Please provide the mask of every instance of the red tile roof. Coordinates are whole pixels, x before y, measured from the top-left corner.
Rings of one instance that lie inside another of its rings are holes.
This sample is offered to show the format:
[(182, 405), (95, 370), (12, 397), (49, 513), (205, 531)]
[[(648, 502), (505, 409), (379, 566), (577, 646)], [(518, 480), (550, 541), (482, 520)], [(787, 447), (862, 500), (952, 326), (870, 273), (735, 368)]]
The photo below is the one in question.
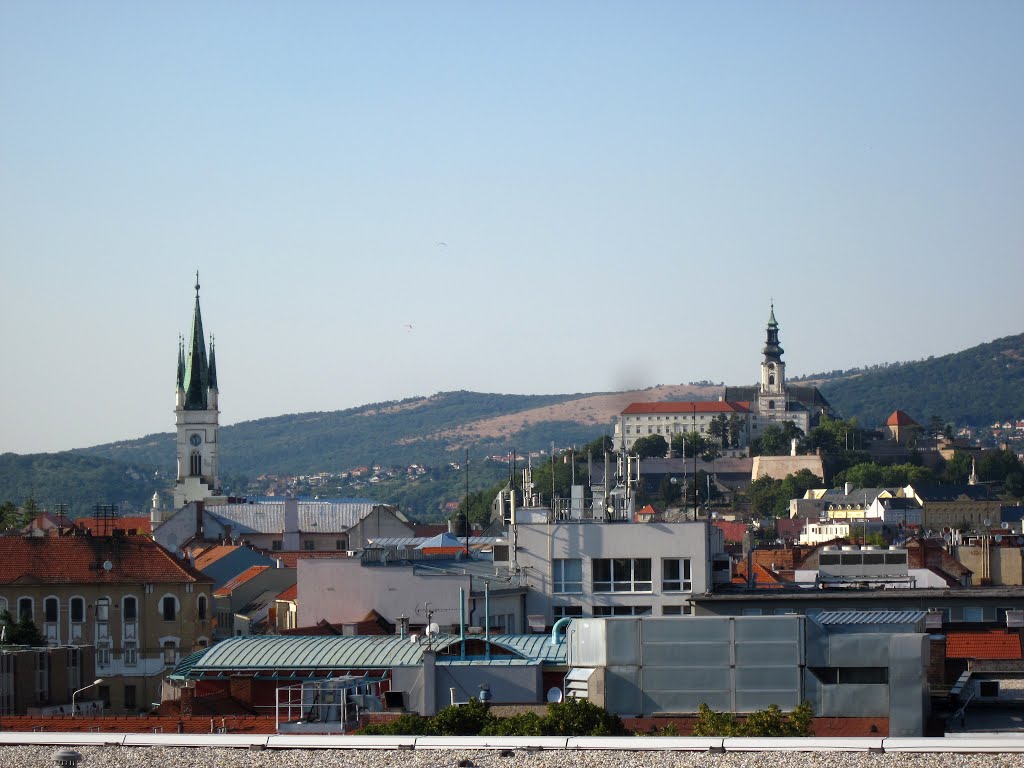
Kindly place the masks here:
[(295, 601), (297, 598), (297, 584), (294, 584), (279, 594), (275, 599), (279, 601)]
[(1010, 634), (1003, 630), (994, 630), (983, 632), (947, 632), (946, 649), (946, 657), (958, 659), (974, 659), (1005, 660), (1022, 659), (1020, 636), (1015, 634)]
[(200, 570), (204, 570), (209, 566), (225, 556), (237, 551), (245, 545), (215, 545), (204, 549), (200, 554), (193, 551), (195, 559), (195, 567)]
[(214, 595), (220, 597), (228, 596), (237, 588), (251, 579), (269, 568), (269, 566), (252, 566), (247, 569), (230, 580), (214, 591)]
[(712, 524), (717, 528), (723, 531), (724, 541), (728, 543), (742, 543), (744, 535), (748, 528), (747, 522), (739, 522), (715, 520)]
[(895, 410), (888, 418), (886, 422), (886, 426), (914, 426), (919, 424), (907, 414), (901, 410)]
[(670, 413), (674, 414), (707, 413), (749, 413), (749, 409), (744, 403), (723, 401), (668, 401), (664, 402), (650, 402), (632, 403), (621, 414), (647, 414)]
[(272, 558), (281, 561), (283, 567), (296, 568), (298, 559), (312, 559), (341, 558), (348, 557), (347, 552), (335, 550), (325, 551), (303, 551), (299, 552), (295, 551), (286, 552), (261, 550), (263, 553)]
[(16, 536), (0, 537), (0, 584), (22, 584), (213, 583), (211, 579), (184, 562), (177, 559), (147, 536), (108, 536), (98, 537), (77, 535), (73, 536), (24, 537)]

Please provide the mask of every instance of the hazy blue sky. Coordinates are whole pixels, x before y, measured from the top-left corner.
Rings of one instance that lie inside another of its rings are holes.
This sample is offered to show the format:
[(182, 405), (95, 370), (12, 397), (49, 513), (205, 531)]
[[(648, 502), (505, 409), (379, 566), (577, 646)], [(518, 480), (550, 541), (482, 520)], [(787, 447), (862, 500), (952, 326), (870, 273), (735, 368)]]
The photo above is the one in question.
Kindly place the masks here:
[(55, 451), (172, 429), (176, 338), (189, 330), (195, 269), (200, 268), (204, 323), (216, 335), (223, 423), (309, 410), (328, 410), (454, 389), (516, 393), (596, 391), (705, 379), (742, 384), (756, 380), (770, 298), (774, 298), (790, 375), (941, 354), (1024, 331), (1020, 292), (1024, 283), (1024, 2), (391, 2), (0, 2), (0, 7), (0, 243), (4, 372), (0, 386), (0, 451)]

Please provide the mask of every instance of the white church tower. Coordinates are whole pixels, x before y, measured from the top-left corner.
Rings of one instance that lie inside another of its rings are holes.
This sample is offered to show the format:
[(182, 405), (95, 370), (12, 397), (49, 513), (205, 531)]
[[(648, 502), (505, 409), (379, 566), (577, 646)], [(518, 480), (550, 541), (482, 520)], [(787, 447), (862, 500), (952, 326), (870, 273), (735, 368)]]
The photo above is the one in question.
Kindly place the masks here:
[(757, 398), (759, 413), (774, 421), (781, 421), (787, 418), (788, 405), (784, 363), (782, 357), (784, 351), (779, 342), (778, 333), (779, 326), (774, 315), (774, 306), (772, 302), (770, 315), (766, 330), (766, 344), (762, 351), (764, 358), (761, 364), (761, 380)]
[(218, 391), (214, 343), (211, 336), (209, 357), (207, 354), (200, 309), (199, 292), (200, 287), (197, 271), (195, 289), (196, 293), (191, 335), (187, 346), (179, 338), (175, 411), (176, 429), (177, 475), (174, 491), (173, 512), (190, 502), (208, 500), (219, 496), (218, 458), (219, 426)]

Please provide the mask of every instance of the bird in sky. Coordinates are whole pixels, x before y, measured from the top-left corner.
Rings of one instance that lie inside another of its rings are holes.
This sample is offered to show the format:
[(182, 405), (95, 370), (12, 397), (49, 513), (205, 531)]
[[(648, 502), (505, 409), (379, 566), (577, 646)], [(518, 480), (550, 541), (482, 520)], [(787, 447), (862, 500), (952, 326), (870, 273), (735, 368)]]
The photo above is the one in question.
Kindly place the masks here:
[(406, 331), (412, 333), (413, 329), (413, 325), (407, 323), (403, 326), (408, 330)]
[(443, 247), (446, 248), (448, 247), (446, 242), (440, 241), (435, 241), (435, 246)]

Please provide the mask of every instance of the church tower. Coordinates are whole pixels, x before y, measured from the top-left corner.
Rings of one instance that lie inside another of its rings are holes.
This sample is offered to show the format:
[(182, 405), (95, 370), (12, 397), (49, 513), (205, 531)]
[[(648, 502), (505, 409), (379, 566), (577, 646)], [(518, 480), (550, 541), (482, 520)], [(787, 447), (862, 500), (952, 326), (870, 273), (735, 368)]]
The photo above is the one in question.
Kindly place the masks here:
[(787, 410), (787, 391), (785, 383), (785, 364), (782, 360), (783, 348), (779, 345), (778, 330), (779, 326), (774, 315), (774, 306), (772, 302), (768, 323), (766, 343), (763, 352), (764, 358), (761, 364), (761, 381), (758, 393), (758, 409), (762, 414), (773, 416), (784, 415)]
[(189, 502), (205, 500), (219, 495), (218, 459), (219, 431), (218, 391), (214, 343), (211, 336), (209, 357), (205, 342), (200, 307), (199, 292), (200, 288), (197, 271), (195, 289), (196, 293), (191, 333), (188, 344), (179, 338), (175, 410), (176, 427), (177, 477), (174, 489), (173, 510), (178, 510)]

